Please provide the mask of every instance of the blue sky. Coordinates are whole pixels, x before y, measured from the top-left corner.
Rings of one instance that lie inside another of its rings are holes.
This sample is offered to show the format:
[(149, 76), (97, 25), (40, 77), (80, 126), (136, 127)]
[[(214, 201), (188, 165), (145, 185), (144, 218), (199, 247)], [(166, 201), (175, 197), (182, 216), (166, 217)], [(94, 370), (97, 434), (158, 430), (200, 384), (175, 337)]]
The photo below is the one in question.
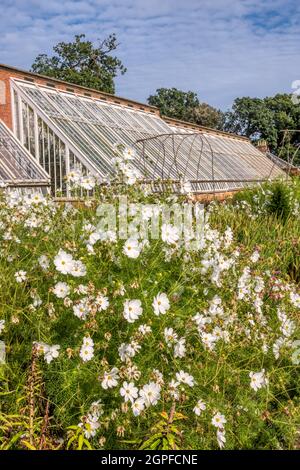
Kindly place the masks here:
[(0, 31), (0, 62), (28, 69), (38, 53), (51, 53), (52, 46), (60, 41), (70, 41), (75, 34), (84, 33), (92, 40), (102, 39), (112, 32), (116, 33), (120, 44), (117, 54), (129, 71), (116, 79), (116, 93), (122, 96), (143, 101), (159, 87), (176, 87), (185, 91), (190, 90), (197, 92), (200, 99), (222, 109), (228, 109), (237, 96), (257, 96), (261, 97), (279, 92), (291, 92), (291, 82), (300, 79), (300, 0), (105, 0), (1, 0)]

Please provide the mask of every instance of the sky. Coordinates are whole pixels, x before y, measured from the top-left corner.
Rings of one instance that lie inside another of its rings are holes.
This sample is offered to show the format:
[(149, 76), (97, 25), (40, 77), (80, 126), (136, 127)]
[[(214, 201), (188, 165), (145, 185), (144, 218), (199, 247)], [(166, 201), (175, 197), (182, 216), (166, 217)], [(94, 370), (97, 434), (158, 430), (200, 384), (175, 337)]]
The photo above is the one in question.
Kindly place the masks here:
[(160, 87), (174, 87), (186, 91), (190, 90), (198, 93), (199, 99), (223, 110), (229, 109), (235, 98), (243, 96), (262, 97), (292, 91), (292, 82), (300, 79), (300, 0), (64, 0), (0, 0), (0, 62), (22, 68), (29, 69), (39, 53), (51, 54), (53, 45), (61, 41), (71, 41), (75, 34), (85, 33), (87, 38), (96, 42), (115, 32), (119, 43), (116, 53), (128, 70), (126, 74), (116, 79), (116, 94), (128, 98), (143, 102)]

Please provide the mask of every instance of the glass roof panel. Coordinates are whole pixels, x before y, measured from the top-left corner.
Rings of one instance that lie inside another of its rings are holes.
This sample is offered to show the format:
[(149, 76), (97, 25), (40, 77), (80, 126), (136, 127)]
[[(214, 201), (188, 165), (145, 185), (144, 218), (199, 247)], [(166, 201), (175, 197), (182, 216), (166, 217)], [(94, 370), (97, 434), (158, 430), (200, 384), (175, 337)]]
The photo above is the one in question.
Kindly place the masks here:
[[(14, 82), (30, 100), (31, 106), (36, 106), (37, 113), (41, 110), (48, 118), (78, 150), (78, 159), (82, 154), (102, 176), (113, 172), (112, 159), (114, 152), (114, 145), (119, 144), (134, 146), (137, 150), (136, 166), (148, 179), (165, 178), (197, 180), (207, 180), (207, 183), (199, 183), (202, 189), (212, 188), (211, 180), (224, 180), (219, 183), (214, 183), (213, 188), (227, 189), (238, 186), (246, 179), (261, 179), (284, 175), (280, 169), (248, 141), (203, 130), (196, 131), (192, 129), (170, 126), (161, 118), (151, 113), (92, 98), (75, 95), (56, 89), (52, 89), (18, 80)], [(227, 184), (226, 180), (236, 180)]]
[(8, 182), (17, 180), (20, 181), (46, 181), (50, 179), (47, 174), (43, 169), (26, 150), (19, 142), (5, 124), (0, 119), (0, 171), (1, 179)]

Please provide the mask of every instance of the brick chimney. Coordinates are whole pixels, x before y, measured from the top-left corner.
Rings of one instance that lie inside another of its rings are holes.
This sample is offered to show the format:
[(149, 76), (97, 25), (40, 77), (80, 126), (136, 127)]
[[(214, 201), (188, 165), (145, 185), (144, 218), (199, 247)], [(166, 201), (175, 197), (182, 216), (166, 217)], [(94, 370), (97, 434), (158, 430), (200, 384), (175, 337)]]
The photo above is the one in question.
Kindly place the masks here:
[(262, 153), (267, 154), (265, 153), (269, 152), (269, 148), (266, 140), (262, 139), (260, 139), (257, 143), (257, 147)]

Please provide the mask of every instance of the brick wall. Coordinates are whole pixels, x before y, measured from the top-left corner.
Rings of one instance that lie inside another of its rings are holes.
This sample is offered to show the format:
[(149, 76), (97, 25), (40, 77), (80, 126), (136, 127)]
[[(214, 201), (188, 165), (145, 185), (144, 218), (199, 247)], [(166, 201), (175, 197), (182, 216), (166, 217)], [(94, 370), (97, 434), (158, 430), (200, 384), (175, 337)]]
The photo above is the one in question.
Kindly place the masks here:
[(189, 199), (194, 202), (200, 202), (204, 204), (207, 204), (212, 201), (219, 201), (221, 202), (227, 199), (231, 199), (237, 192), (241, 191), (242, 187), (241, 189), (238, 189), (224, 192), (210, 193), (195, 194), (191, 196), (190, 197)]
[(12, 117), (11, 107), (10, 84), (10, 76), (11, 74), (7, 71), (0, 69), (0, 119), (4, 121), (7, 126), (12, 130)]

